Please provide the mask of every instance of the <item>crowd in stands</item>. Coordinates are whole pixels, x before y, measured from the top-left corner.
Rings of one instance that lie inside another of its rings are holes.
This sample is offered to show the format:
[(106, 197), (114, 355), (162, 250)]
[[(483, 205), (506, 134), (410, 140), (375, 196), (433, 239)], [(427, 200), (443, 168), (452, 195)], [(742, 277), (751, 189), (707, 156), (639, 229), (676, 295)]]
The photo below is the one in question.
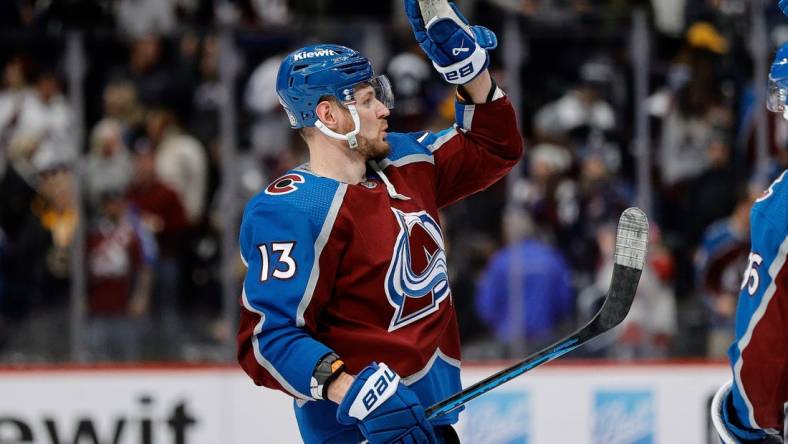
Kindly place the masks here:
[[(279, 63), (287, 51), (313, 41), (328, 40), (362, 49), (393, 82), (397, 103), (390, 120), (395, 131), (441, 130), (453, 122), (453, 90), (441, 81), (410, 35), (398, 1), (360, 6), (352, 2), (281, 0), (80, 0), (58, 1), (16, 0), (0, 7), (0, 363), (70, 361), (208, 360), (232, 358), (232, 330), (223, 300), (222, 269), (242, 269), (240, 264), (222, 262), (222, 230), (237, 230), (238, 221), (221, 213), (226, 171), (236, 171), (232, 194), (238, 207), (286, 170), (302, 163), (306, 150), (281, 109), (273, 87)], [(768, 117), (768, 168), (757, 169), (755, 89), (766, 85), (753, 76), (747, 1), (628, 2), (475, 0), (458, 2), (473, 21), (494, 29), (503, 43), (506, 17), (517, 17), (525, 59), (518, 77), (505, 76), (504, 50), (495, 51), (491, 68), (505, 91), (512, 81), (520, 82), (520, 124), (528, 151), (511, 178), (442, 211), (442, 224), (447, 243), (452, 286), (467, 358), (511, 358), (563, 336), (594, 315), (609, 286), (617, 218), (636, 198), (633, 63), (628, 42), (634, 8), (647, 10), (652, 48), (648, 108), (653, 165), (650, 252), (632, 312), (616, 333), (578, 351), (577, 355), (629, 359), (695, 356), (722, 357), (732, 337), (732, 318), (748, 248), (748, 213), (752, 202), (775, 174), (788, 166), (788, 128), (782, 120)], [(74, 99), (64, 37), (77, 30), (84, 48), (83, 98)], [(234, 157), (227, 158), (220, 119), (231, 103), (237, 116)], [(229, 83), (221, 76), (227, 62), (219, 34), (229, 32), (238, 64)], [(772, 20), (768, 6), (764, 12), (774, 47), (788, 34)], [(74, 276), (84, 276), (83, 304), (74, 304)], [(80, 317), (79, 350), (73, 353), (73, 322)], [(72, 254), (78, 242), (85, 254)]]

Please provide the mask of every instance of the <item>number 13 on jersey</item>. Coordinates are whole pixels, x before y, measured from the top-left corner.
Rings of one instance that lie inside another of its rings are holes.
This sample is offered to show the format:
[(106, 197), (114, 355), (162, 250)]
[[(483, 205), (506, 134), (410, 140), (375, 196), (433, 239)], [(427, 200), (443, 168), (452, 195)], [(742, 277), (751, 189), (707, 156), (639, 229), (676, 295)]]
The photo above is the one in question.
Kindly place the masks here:
[(290, 255), (296, 243), (291, 241), (289, 242), (273, 242), (269, 244), (261, 244), (257, 246), (261, 256), (261, 270), (260, 281), (265, 282), (272, 278), (283, 280), (292, 278), (295, 274), (297, 270), (297, 265), (295, 261)]

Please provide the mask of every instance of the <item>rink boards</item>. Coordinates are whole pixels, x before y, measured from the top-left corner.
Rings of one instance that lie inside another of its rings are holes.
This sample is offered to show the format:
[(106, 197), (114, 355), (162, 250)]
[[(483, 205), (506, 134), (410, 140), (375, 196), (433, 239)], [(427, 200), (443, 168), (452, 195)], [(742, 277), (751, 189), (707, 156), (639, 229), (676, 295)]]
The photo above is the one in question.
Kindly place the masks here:
[[(233, 367), (154, 367), (104, 368), (0, 369), (0, 444), (33, 443), (201, 444), (300, 443), (289, 397), (255, 387), (243, 373)], [(730, 377), (730, 371), (720, 363), (659, 363), (628, 365), (580, 362), (552, 364), (521, 377), (471, 402), (457, 427), (464, 443), (537, 444), (564, 443), (591, 444), (710, 443), (708, 406), (716, 388)], [(465, 365), (464, 385), (470, 384), (503, 367)]]

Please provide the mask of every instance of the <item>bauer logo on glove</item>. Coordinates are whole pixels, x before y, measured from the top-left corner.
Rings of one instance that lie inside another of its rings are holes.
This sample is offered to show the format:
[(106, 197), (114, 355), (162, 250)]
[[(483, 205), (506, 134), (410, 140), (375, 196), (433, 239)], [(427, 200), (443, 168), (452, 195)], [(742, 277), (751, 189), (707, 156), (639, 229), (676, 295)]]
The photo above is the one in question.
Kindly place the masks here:
[(359, 373), (338, 407), (336, 416), (339, 423), (347, 425), (357, 425), (369, 444), (411, 443), (416, 444), (437, 443), (433, 428), (426, 418), (424, 409), (417, 395), (401, 382), (400, 376), (385, 364), (372, 363)]
[(481, 26), (471, 26), (466, 18), (461, 13), (454, 3), (450, 3), (445, 0), (405, 0), (405, 6), (409, 21), (419, 44), (432, 61), (435, 68), (449, 83), (464, 84), (472, 80), (490, 64), (487, 50), (494, 49), (497, 45), (497, 38), (493, 32)]
[(399, 382), (399, 376), (382, 363), (377, 372), (368, 379), (360, 391), (361, 396), (357, 397), (351, 406), (349, 412), (350, 416), (362, 420), (371, 412), (395, 393)]

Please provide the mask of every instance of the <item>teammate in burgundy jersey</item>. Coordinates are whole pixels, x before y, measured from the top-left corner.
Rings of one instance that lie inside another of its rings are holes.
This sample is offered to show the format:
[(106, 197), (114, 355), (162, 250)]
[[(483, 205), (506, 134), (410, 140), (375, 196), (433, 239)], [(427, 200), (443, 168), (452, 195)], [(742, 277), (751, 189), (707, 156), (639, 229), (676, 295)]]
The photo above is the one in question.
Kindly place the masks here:
[[(386, 77), (374, 75), (369, 61), (351, 48), (325, 44), (298, 49), (283, 60), (276, 87), (293, 128), (299, 128), (309, 148), (310, 162), (286, 173), (253, 198), (245, 208), (240, 235), (241, 254), (248, 269), (243, 288), (238, 344), (238, 361), (256, 384), (280, 390), (295, 398), (295, 413), (303, 440), (308, 443), (450, 442), (457, 438), (449, 426), (458, 420), (459, 411), (427, 422), (423, 409), (460, 390), (460, 343), (438, 210), (497, 182), (516, 164), (522, 153), (522, 141), (510, 101), (489, 76), (487, 50), (498, 44), (490, 30), (469, 26), (454, 8), (454, 15), (442, 24), (413, 24), (418, 39), (447, 80), (458, 84), (455, 125), (443, 131), (407, 134), (388, 132), (386, 120), (393, 97)], [(458, 58), (453, 64), (429, 52), (439, 50)], [(409, 15), (417, 2), (408, 0)]]
[[(711, 411), (714, 424), (724, 443), (783, 443), (785, 405), (788, 401), (788, 265), (785, 258), (788, 253), (788, 170), (784, 170), (756, 202), (751, 211), (751, 246), (748, 265), (744, 273), (736, 312), (735, 339), (728, 352), (733, 374), (733, 381), (723, 385), (714, 397)], [(771, 93), (769, 109), (782, 114), (788, 120), (786, 101), (788, 94), (788, 43), (778, 51), (770, 73)]]

